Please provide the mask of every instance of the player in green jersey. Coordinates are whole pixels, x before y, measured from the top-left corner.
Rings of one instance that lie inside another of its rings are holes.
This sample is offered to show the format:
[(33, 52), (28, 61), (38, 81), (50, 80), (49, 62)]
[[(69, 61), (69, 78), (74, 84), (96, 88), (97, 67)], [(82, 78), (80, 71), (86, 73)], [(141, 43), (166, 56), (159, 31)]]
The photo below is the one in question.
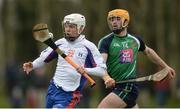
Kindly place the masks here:
[[(136, 78), (136, 60), (138, 52), (142, 52), (153, 62), (162, 68), (167, 68), (168, 70), (169, 75), (172, 79), (175, 75), (175, 71), (162, 60), (153, 49), (150, 48), (146, 45), (145, 44), (140, 37), (136, 37), (127, 33), (127, 29), (130, 19), (128, 11), (123, 9), (116, 9), (109, 12), (107, 17), (107, 21), (109, 25), (109, 27), (112, 32), (101, 39), (99, 43), (99, 50), (101, 53), (106, 63), (108, 68), (107, 70), (109, 74), (116, 82), (124, 80)], [(138, 90), (137, 85), (138, 84), (130, 82), (132, 83), (128, 83), (116, 84), (115, 88), (113, 88), (111, 93), (106, 96), (101, 102), (98, 107), (101, 108), (119, 108), (128, 107), (126, 108), (138, 107), (137, 103), (136, 105), (136, 100), (138, 96)]]

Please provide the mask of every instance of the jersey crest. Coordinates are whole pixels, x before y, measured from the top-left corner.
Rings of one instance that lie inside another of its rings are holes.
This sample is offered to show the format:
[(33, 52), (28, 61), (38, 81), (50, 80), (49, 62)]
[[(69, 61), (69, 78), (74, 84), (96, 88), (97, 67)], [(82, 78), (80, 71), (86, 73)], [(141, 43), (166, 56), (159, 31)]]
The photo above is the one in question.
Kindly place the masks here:
[(75, 52), (74, 50), (68, 50), (68, 55), (66, 56), (70, 57), (74, 57), (73, 56)]

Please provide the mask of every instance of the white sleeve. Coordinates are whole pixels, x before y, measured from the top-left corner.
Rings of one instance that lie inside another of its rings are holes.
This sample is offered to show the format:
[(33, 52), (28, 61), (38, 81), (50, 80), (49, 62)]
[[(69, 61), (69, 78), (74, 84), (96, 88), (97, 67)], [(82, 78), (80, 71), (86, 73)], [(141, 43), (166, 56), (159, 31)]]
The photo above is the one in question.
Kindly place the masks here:
[(104, 62), (103, 58), (97, 48), (93, 43), (91, 46), (89, 46), (95, 62), (96, 63), (96, 67), (92, 68), (84, 68), (86, 69), (88, 74), (97, 76), (101, 77), (105, 76), (107, 67), (106, 66), (105, 62)]
[(105, 74), (105, 69), (100, 67), (96, 67), (92, 68), (84, 68), (86, 69), (88, 74), (100, 77), (104, 77), (106, 73)]
[(53, 48), (52, 50), (49, 46), (48, 48), (41, 52), (40, 56), (32, 62), (33, 66), (33, 70), (34, 69), (41, 67), (46, 63), (44, 62), (45, 60), (53, 50)]

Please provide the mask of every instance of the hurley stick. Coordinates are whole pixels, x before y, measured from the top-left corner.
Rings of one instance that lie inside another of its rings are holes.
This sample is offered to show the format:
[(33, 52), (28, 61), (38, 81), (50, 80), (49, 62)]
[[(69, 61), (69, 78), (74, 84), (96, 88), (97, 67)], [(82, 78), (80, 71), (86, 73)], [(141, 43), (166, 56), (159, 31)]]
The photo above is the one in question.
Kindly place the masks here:
[(142, 77), (141, 77), (134, 79), (126, 80), (117, 82), (115, 83), (120, 83), (133, 82), (137, 82), (150, 81), (160, 81), (164, 79), (168, 74), (168, 72), (166, 68), (165, 68), (160, 71), (154, 74), (148, 76)]

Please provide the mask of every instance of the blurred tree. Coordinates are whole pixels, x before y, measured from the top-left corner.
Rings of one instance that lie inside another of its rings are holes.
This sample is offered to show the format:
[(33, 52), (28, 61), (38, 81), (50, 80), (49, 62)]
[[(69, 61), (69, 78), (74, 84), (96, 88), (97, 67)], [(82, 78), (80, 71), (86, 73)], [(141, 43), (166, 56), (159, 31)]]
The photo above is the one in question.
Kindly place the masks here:
[[(4, 41), (5, 42), (4, 36), (4, 32), (2, 26), (2, 19), (1, 21), (2, 17), (1, 17), (3, 13), (2, 9), (3, 7), (2, 3), (3, 5), (3, 1), (1, 0), (0, 3), (0, 51), (5, 51)], [(5, 63), (4, 65), (5, 61), (5, 57), (4, 59), (5, 55), (5, 53), (3, 52), (1, 52), (0, 59), (0, 66), (1, 64), (0, 68), (0, 72), (3, 72), (5, 69)], [(0, 73), (0, 77), (4, 76), (3, 75), (3, 73)]]

